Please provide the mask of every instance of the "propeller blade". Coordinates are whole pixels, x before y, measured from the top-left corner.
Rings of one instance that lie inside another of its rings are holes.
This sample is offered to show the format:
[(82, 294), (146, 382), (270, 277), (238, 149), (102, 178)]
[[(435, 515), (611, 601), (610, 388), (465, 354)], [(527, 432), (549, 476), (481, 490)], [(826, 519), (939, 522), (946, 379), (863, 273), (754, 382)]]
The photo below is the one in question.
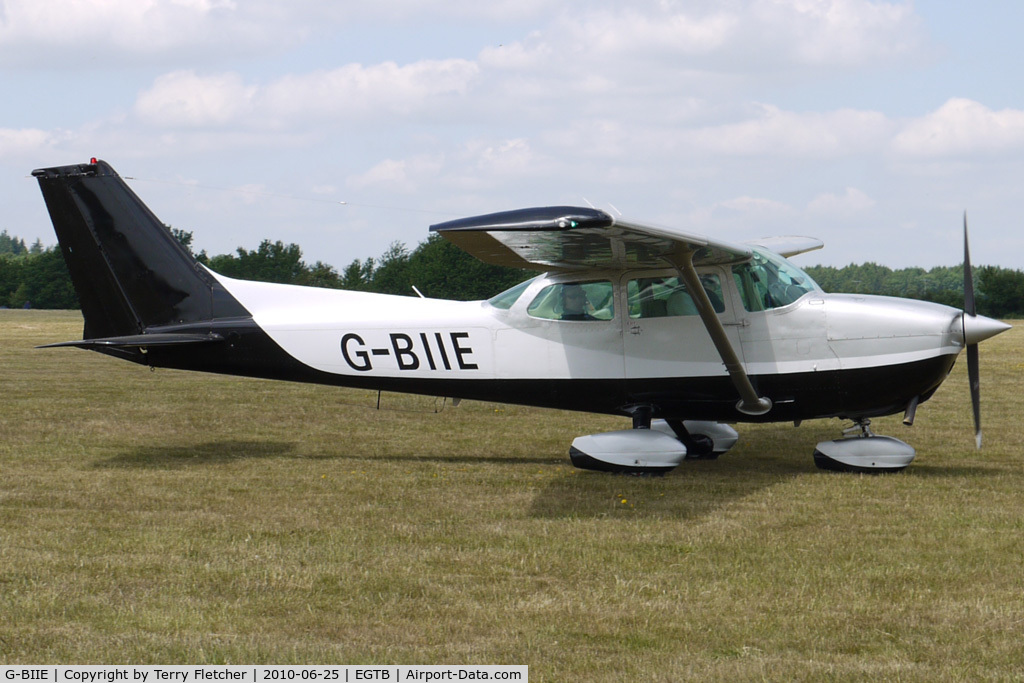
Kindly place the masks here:
[[(980, 450), (982, 439), (980, 405), (980, 378), (978, 345), (967, 343), (967, 357), (968, 373), (975, 430), (976, 446)], [(965, 210), (964, 215), (964, 260), (963, 264), (964, 274), (964, 320), (965, 342), (968, 336), (967, 331), (969, 326), (967, 316), (974, 322), (977, 316), (976, 311), (976, 302), (973, 284), (973, 274), (970, 260), (967, 219), (967, 214)]]
[(967, 214), (965, 210), (964, 217), (964, 261), (963, 265), (964, 273), (964, 294), (965, 298), (964, 311), (967, 315), (976, 316), (976, 306), (973, 282), (973, 276), (970, 258), (968, 237)]
[(981, 449), (982, 438), (980, 405), (980, 386), (979, 363), (978, 344), (972, 344), (967, 347), (967, 363), (972, 405), (977, 449)]

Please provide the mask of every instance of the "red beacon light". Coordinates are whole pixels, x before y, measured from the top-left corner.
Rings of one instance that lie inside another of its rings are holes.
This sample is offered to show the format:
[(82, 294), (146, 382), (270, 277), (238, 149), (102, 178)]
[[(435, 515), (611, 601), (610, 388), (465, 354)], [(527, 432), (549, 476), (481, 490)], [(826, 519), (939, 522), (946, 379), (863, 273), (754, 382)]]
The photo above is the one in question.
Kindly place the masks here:
[(90, 165), (95, 165), (99, 162), (98, 161), (96, 157), (92, 157), (90, 160)]

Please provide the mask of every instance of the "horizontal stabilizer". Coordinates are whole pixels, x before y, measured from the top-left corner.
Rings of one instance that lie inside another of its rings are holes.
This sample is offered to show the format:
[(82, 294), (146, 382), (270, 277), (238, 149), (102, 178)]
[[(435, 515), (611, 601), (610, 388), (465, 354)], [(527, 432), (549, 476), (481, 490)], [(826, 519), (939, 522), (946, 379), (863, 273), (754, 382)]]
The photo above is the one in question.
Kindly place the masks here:
[(213, 343), (223, 341), (224, 337), (215, 333), (201, 334), (179, 333), (156, 333), (80, 340), (56, 343), (40, 346), (35, 348), (75, 347), (88, 349), (105, 348), (136, 348), (177, 346), (191, 344)]

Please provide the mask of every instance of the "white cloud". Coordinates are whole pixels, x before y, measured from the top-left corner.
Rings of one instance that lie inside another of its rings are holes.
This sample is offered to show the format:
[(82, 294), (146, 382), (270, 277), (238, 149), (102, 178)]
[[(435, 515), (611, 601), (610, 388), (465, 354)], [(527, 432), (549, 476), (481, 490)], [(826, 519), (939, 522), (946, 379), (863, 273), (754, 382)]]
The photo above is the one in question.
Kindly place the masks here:
[(306, 12), (349, 20), (382, 20), (392, 22), (422, 20), (425, 16), (435, 20), (441, 17), (452, 17), (462, 20), (468, 19), (501, 22), (517, 21), (550, 12), (550, 3), (543, 0), (492, 0), (486, 3), (475, 0), (449, 0), (441, 4), (433, 0), (379, 0), (362, 3), (325, 3), (320, 0), (304, 0), (300, 3)]
[(796, 63), (817, 66), (839, 65), (848, 66), (869, 63), (880, 63), (912, 52), (919, 48), (923, 40), (922, 29), (911, 4), (868, 0), (758, 0), (752, 3), (747, 28), (757, 30), (757, 35), (745, 31), (743, 38), (760, 48), (770, 46)]
[[(500, 0), (485, 3), (463, 0), (439, 4), (425, 0), (387, 0), (371, 3), (324, 3), (317, 0), (244, 0), (0, 0), (0, 62), (73, 66), (131, 58), (183, 66), (208, 64), (211, 56), (263, 55), (283, 50), (307, 40), (379, 28), (383, 24), (413, 25), (426, 19), (458, 21), (488, 37), (508, 31), (510, 40), (483, 50), (478, 57), (485, 68), (554, 70), (578, 75), (600, 69), (612, 70), (618, 83), (639, 64), (676, 74), (694, 69), (719, 73), (797, 65), (826, 66), (878, 63), (917, 50), (923, 37), (911, 4), (873, 0), (740, 0), (732, 3), (643, 0), (628, 4), (569, 1), (555, 8), (541, 0)], [(516, 33), (533, 23), (531, 35), (516, 41)]]
[(580, 16), (563, 16), (560, 27), (571, 38), (564, 43), (574, 50), (581, 49), (615, 58), (623, 54), (651, 51), (659, 53), (670, 52), (680, 55), (696, 55), (707, 54), (723, 47), (736, 33), (743, 20), (743, 14), (716, 9), (707, 12), (679, 11), (635, 6), (623, 9), (596, 11)]
[(262, 56), (278, 53), (309, 40), (345, 32), (369, 32), (397, 24), (414, 25), (426, 20), (469, 20), (498, 25), (538, 18), (551, 11), (543, 0), (498, 0), (486, 3), (464, 0), (439, 4), (425, 0), (382, 0), (370, 3), (327, 3), (315, 0), (169, 0), (0, 0), (0, 64), (40, 65), (70, 68), (122, 65), (126, 57), (134, 62), (185, 65), (209, 64), (210, 57)]
[(741, 122), (702, 128), (683, 133), (681, 137), (684, 143), (707, 152), (735, 156), (758, 156), (828, 158), (864, 153), (869, 149), (878, 149), (885, 145), (894, 126), (882, 113), (847, 109), (821, 113), (814, 112), (802, 113), (784, 111), (774, 105), (760, 105), (760, 115)]
[(139, 95), (134, 111), (145, 123), (172, 128), (243, 127), (255, 129), (300, 127), (311, 121), (330, 119), (378, 118), (387, 115), (421, 115), (445, 96), (463, 96), (478, 71), (474, 64), (465, 60), (445, 60), (426, 60), (403, 66), (390, 62), (369, 66), (350, 64), (337, 69), (285, 77), (261, 85), (249, 85), (236, 73), (199, 75), (192, 71), (174, 72), (157, 78), (149, 89)]
[(785, 203), (770, 199), (744, 196), (718, 202), (712, 210), (724, 209), (733, 212), (745, 214), (793, 214), (793, 209)]
[(464, 96), (479, 70), (475, 63), (461, 59), (423, 60), (401, 66), (391, 61), (369, 66), (350, 64), (336, 69), (283, 78), (260, 88), (257, 95), (262, 109), (268, 117), (300, 122), (308, 118), (369, 116), (376, 117), (385, 113), (403, 115), (422, 113), (430, 103), (446, 96)]
[(875, 206), (876, 202), (863, 191), (849, 186), (841, 196), (833, 193), (823, 193), (814, 198), (808, 205), (807, 212), (814, 215), (839, 216), (848, 216), (868, 210)]
[(525, 179), (530, 180), (550, 174), (552, 167), (534, 153), (528, 140), (519, 139), (487, 140), (479, 139), (468, 141), (447, 155), (421, 154), (402, 159), (385, 159), (363, 173), (353, 175), (348, 178), (348, 185), (357, 190), (380, 189), (408, 194), (426, 187), (443, 188), (447, 190), (481, 190), (485, 188), (506, 187), (508, 183)]
[(664, 224), (684, 226), (697, 232), (720, 236), (727, 239), (740, 241), (772, 232), (785, 232), (791, 226), (799, 215), (799, 211), (786, 203), (772, 198), (742, 195), (708, 204), (697, 205), (684, 215), (663, 220)]
[(54, 133), (38, 129), (10, 129), (0, 128), (0, 157), (20, 157), (32, 154), (36, 155), (53, 146), (59, 135)]
[(0, 59), (8, 62), (37, 63), (57, 62), (68, 68), (131, 55), (142, 60), (157, 57), (179, 57), (182, 50), (198, 50), (205, 53), (237, 53), (293, 42), (308, 34), (309, 27), (271, 20), (280, 13), (270, 3), (237, 3), (231, 0), (54, 0), (47, 2), (28, 0), (3, 0), (0, 6)]
[(135, 106), (136, 113), (148, 123), (163, 127), (199, 127), (222, 126), (235, 123), (251, 114), (256, 88), (244, 84), (240, 76), (231, 73), (207, 76), (199, 76), (193, 71), (182, 71), (163, 75), (154, 82), (153, 87), (140, 95)]
[(531, 173), (536, 167), (535, 158), (529, 143), (526, 139), (520, 138), (503, 141), (499, 143), (484, 146), (477, 151), (477, 167), (482, 171), (495, 176), (520, 175)]
[(898, 154), (922, 158), (961, 157), (976, 154), (990, 155), (1011, 154), (1017, 155), (1024, 146), (1024, 110), (1016, 109), (992, 110), (977, 102), (963, 98), (952, 98), (934, 112), (908, 123), (893, 140), (893, 147)]
[[(578, 77), (600, 71), (621, 87), (634, 86), (637, 67), (690, 79), (709, 73), (763, 74), (766, 70), (799, 67), (828, 67), (886, 63), (919, 50), (925, 39), (911, 4), (862, 0), (750, 0), (735, 3), (651, 2), (565, 12), (523, 40), (483, 50), (479, 56), (482, 66), (498, 69), (533, 70), (574, 74)], [(661, 88), (678, 86), (678, 82), (660, 81)]]
[(443, 170), (443, 159), (426, 155), (420, 155), (406, 159), (386, 159), (378, 163), (364, 173), (351, 176), (348, 180), (348, 185), (357, 190), (373, 188), (406, 194), (413, 193), (433, 179)]

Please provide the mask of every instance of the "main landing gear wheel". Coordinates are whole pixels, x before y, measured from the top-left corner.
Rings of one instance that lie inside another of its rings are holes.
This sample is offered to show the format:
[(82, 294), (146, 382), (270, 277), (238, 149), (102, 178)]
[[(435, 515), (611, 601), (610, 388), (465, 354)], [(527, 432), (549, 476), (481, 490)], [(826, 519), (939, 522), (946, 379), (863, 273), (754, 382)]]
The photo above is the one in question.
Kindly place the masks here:
[(651, 429), (661, 431), (677, 438), (686, 446), (687, 451), (686, 460), (714, 460), (731, 449), (738, 442), (739, 434), (729, 425), (711, 421), (683, 420), (672, 419), (668, 420), (660, 419), (652, 421)]
[(570, 459), (576, 468), (624, 474), (662, 476), (676, 467), (686, 456), (686, 448), (678, 439), (656, 430), (648, 429), (631, 429), (579, 437), (574, 440), (570, 449)]
[(912, 462), (916, 454), (915, 449), (901, 440), (892, 437), (875, 435), (870, 428), (870, 421), (865, 419), (856, 421), (854, 426), (844, 430), (844, 438), (836, 440), (819, 442), (814, 452), (814, 460), (817, 467), (824, 470), (844, 472), (875, 473), (892, 473), (902, 471)]
[(572, 463), (577, 468), (617, 473), (652, 476), (662, 476), (676, 467), (685, 459), (714, 459), (734, 446), (738, 439), (738, 433), (728, 425), (708, 421), (652, 420), (648, 406), (641, 406), (634, 412), (634, 429), (578, 437), (573, 442), (569, 452)]

